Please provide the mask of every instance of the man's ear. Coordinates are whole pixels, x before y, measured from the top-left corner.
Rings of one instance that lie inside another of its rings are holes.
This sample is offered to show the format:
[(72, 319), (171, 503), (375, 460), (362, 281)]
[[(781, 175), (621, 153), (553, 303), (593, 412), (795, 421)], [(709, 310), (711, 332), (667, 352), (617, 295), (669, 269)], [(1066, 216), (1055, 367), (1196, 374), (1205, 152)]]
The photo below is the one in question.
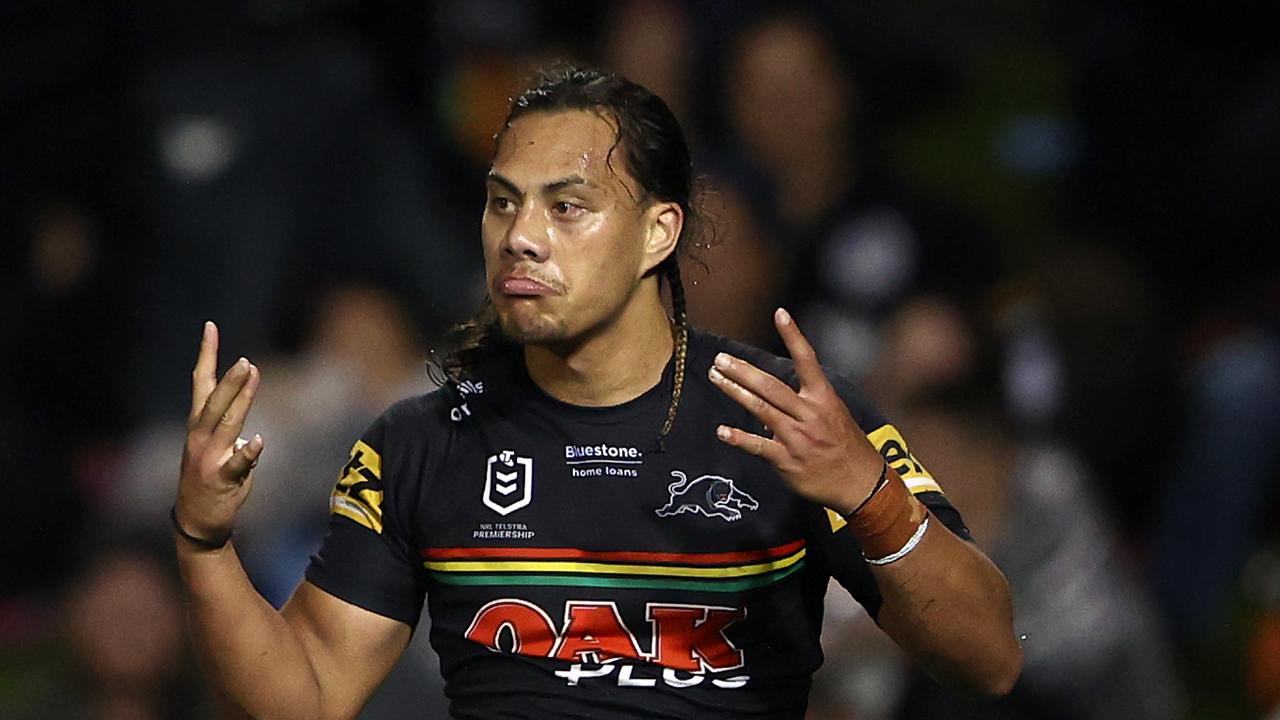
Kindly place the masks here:
[(642, 276), (648, 274), (675, 251), (684, 224), (684, 210), (677, 202), (658, 202), (645, 212), (646, 236), (643, 262), (640, 269)]

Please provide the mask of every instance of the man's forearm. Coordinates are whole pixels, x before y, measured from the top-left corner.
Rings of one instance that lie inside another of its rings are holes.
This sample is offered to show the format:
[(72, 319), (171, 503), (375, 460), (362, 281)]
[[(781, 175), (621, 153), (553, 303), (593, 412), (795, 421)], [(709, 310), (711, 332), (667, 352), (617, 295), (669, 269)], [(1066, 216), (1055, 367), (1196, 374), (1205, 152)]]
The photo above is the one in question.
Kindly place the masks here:
[(231, 543), (216, 551), (197, 550), (179, 538), (178, 559), (185, 590), (192, 634), (198, 654), (218, 692), (252, 718), (323, 718), (320, 684), (303, 646), (293, 627), (252, 586)]
[(1012, 605), (1008, 585), (1000, 571), (975, 547), (952, 534), (935, 517), (916, 548), (898, 561), (871, 568), (884, 601), (876, 621), (911, 657), (940, 682), (988, 696), (1000, 696), (1009, 693), (1021, 670), (1022, 654), (1012, 628)]

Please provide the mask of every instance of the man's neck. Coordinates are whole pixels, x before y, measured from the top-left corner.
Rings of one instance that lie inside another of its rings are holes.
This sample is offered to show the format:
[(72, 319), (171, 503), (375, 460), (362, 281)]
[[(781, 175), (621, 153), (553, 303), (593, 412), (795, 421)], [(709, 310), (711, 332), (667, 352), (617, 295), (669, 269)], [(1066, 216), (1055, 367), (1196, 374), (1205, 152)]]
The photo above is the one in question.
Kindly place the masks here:
[(568, 349), (542, 346), (524, 346), (524, 356), (530, 377), (541, 389), (559, 400), (576, 405), (601, 407), (617, 405), (634, 399), (659, 383), (666, 365), (673, 352), (673, 338), (668, 317), (656, 297), (626, 310), (606, 328)]

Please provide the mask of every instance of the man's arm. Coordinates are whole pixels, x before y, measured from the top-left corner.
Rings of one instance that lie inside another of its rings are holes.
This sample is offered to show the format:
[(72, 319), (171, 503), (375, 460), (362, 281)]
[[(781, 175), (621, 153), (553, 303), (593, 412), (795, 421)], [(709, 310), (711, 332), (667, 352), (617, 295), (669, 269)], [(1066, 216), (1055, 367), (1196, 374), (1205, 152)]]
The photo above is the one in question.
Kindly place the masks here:
[[(1007, 695), (1021, 671), (1022, 655), (1013, 633), (1010, 591), (1003, 576), (979, 550), (950, 533), (936, 521), (923, 525), (927, 515), (922, 504), (912, 498), (859, 427), (819, 365), (816, 355), (789, 315), (780, 308), (774, 321), (793, 359), (800, 385), (798, 392), (779, 379), (741, 359), (721, 354), (708, 374), (713, 383), (762, 422), (773, 434), (767, 437), (722, 425), (716, 431), (721, 441), (768, 460), (796, 492), (824, 506), (845, 511), (863, 545), (892, 544), (869, 554), (876, 559), (889, 561), (871, 567), (883, 600), (877, 619), (886, 632), (916, 661), (940, 681), (985, 695)], [(883, 468), (888, 473), (884, 484), (878, 482)], [(895, 560), (899, 548), (908, 551)], [(911, 530), (924, 528), (918, 537)]]
[(225, 702), (247, 717), (316, 719), (353, 718), (400, 657), (410, 638), (410, 626), (349, 604), (304, 581), (279, 613), (252, 588), (231, 545), (217, 551), (191, 550), (185, 540), (179, 539), (179, 563), (187, 596), (188, 613), (194, 645), (210, 680)]
[(407, 646), (411, 629), (404, 623), (377, 615), (333, 597), (305, 581), (279, 613), (254, 590), (230, 541), (217, 548), (218, 539), (228, 537), (236, 513), (245, 500), (252, 482), (251, 472), (264, 446), (259, 435), (246, 443), (236, 443), (260, 380), (258, 369), (242, 357), (218, 382), (216, 377), (217, 327), (207, 322), (193, 376), (193, 396), (174, 517), (178, 559), (195, 647), (217, 691), (233, 710), (253, 718), (313, 719), (353, 718)]
[(871, 567), (883, 600), (876, 620), (885, 632), (934, 678), (950, 687), (990, 696), (1006, 696), (1021, 673), (1022, 653), (1012, 631), (1012, 605), (1006, 580), (992, 562), (972, 544), (956, 536), (934, 519), (914, 551), (894, 563)]

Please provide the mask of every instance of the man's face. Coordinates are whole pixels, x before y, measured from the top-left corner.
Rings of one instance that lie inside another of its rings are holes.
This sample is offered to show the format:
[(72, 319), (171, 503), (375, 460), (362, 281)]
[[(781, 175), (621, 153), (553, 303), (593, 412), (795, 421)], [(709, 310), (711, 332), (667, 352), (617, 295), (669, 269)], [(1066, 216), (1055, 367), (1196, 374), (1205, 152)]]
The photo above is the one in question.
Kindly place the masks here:
[(617, 135), (613, 124), (593, 111), (533, 112), (514, 121), (501, 136), (486, 183), (487, 197), (482, 227), (488, 289), (504, 333), (518, 343), (550, 345), (579, 338), (609, 322), (627, 305), (645, 271), (655, 264), (646, 254), (646, 209), (642, 191), (627, 170), (621, 147), (610, 156)]

